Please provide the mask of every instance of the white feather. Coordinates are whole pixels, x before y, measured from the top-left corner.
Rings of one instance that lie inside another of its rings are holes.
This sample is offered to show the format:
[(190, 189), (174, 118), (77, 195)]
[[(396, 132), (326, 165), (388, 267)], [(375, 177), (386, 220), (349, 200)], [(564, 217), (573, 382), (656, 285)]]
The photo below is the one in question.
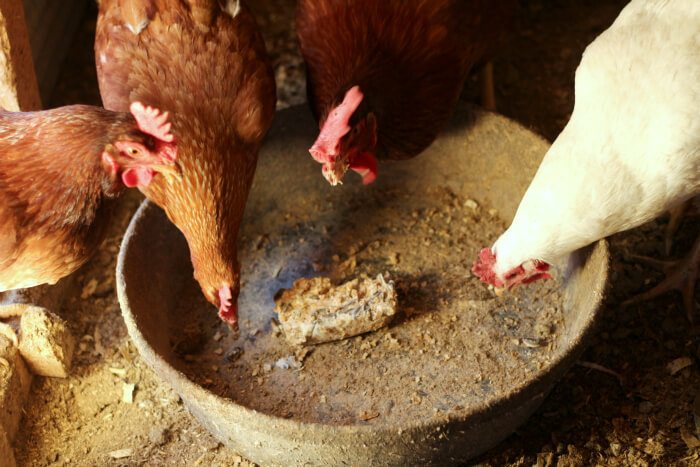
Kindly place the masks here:
[(520, 204), (512, 225), (492, 246), (498, 260), (494, 269), (499, 276), (530, 259), (556, 262), (571, 252), (606, 236), (641, 225), (673, 206), (700, 193), (700, 0), (633, 0), (621, 13), (612, 26), (587, 47), (576, 73), (576, 103), (570, 121), (548, 151)]
[(146, 19), (134, 25), (128, 22), (125, 22), (125, 23), (127, 27), (133, 34), (138, 35), (149, 23), (149, 21), (150, 20)]

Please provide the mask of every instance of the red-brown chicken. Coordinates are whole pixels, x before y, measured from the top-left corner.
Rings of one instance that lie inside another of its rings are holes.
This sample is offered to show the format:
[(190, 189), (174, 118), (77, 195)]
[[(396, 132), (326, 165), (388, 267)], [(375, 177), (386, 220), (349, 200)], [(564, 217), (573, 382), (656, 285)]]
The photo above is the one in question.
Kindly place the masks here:
[(404, 159), (414, 157), (429, 146), (446, 123), (456, 104), (469, 71), (474, 65), (485, 62), (503, 33), (515, 4), (514, 0), (300, 0), (296, 20), (298, 37), (307, 68), (307, 93), (313, 110), (320, 123), (320, 134), (310, 151), (315, 160), (323, 164), (323, 174), (333, 186), (340, 182), (348, 168), (361, 174), (366, 185), (376, 178), (377, 158)]
[(36, 112), (17, 113), (0, 111), (0, 292), (48, 283), (52, 284), (76, 270), (89, 258), (104, 238), (112, 202), (126, 186), (146, 186), (154, 180), (177, 176), (176, 147), (166, 115), (136, 103), (132, 107), (132, 114), (113, 112), (96, 107), (77, 105)]
[(262, 38), (248, 9), (237, 0), (101, 0), (100, 5), (95, 47), (100, 88), (105, 107), (115, 110), (124, 110), (131, 99), (169, 110), (178, 140), (178, 162), (182, 171), (182, 180), (157, 179), (142, 190), (148, 198), (163, 208), (170, 219), (183, 233), (189, 246), (195, 277), (207, 299), (219, 309), (219, 316), (234, 327), (237, 320), (237, 300), (240, 280), (237, 256), (237, 234), (255, 169), (261, 141), (271, 124), (275, 108), (275, 84)]

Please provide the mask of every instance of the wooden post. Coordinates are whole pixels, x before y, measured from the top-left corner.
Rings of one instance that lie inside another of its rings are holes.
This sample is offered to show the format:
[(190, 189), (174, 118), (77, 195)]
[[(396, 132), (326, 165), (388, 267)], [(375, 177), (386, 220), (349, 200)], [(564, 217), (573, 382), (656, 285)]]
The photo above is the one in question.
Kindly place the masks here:
[(23, 2), (19, 0), (0, 0), (0, 106), (6, 110), (17, 111), (37, 110), (41, 109), (41, 101), (32, 56), (25, 16)]
[[(0, 0), (0, 107), (13, 111), (41, 110), (41, 103), (25, 18), (23, 2), (19, 0)], [(0, 464), (12, 467), (16, 465), (11, 442), (19, 425), (22, 414), (22, 407), (28, 398), (31, 376), (27, 373), (23, 379), (18, 371), (26, 371), (21, 357), (15, 359), (11, 362), (3, 354), (3, 358), (12, 374), (11, 385), (3, 384), (0, 390), (0, 411), (2, 411), (2, 421), (12, 426), (0, 426)], [(19, 389), (19, 379), (25, 380), (26, 391)], [(11, 342), (3, 337), (8, 342), (11, 347)]]

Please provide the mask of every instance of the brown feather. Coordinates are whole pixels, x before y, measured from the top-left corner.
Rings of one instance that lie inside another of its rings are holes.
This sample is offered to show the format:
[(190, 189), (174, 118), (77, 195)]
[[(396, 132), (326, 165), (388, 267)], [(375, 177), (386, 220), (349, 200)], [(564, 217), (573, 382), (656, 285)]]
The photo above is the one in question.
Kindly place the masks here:
[(210, 27), (216, 15), (220, 9), (218, 0), (186, 0), (190, 7), (191, 15), (195, 22), (205, 27)]

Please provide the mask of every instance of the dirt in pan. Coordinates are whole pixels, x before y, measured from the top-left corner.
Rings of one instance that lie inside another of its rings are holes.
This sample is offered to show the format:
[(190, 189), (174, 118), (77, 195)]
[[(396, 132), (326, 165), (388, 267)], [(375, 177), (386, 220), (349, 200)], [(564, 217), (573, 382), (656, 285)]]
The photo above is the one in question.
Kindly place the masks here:
[[(589, 349), (582, 356), (582, 364), (571, 368), (539, 409), (516, 433), (474, 462), (479, 466), (698, 465), (700, 458), (700, 394), (700, 326), (688, 324), (676, 293), (646, 303), (622, 309), (620, 302), (658, 282), (664, 276), (658, 271), (629, 257), (639, 253), (664, 260), (663, 239), (664, 218), (612, 239), (612, 270), (605, 318)], [(118, 218), (100, 252), (82, 271), (79, 283), (85, 287), (97, 281), (97, 291), (71, 297), (62, 312), (82, 344), (69, 380), (36, 378), (15, 447), (19, 465), (184, 465), (249, 465), (244, 459), (217, 443), (187, 411), (172, 390), (147, 367), (129, 341), (114, 292), (114, 258), (129, 217), (138, 203), (122, 204)], [(627, 0), (530, 0), (520, 3), (512, 44), (494, 63), (499, 111), (551, 139), (557, 136), (573, 108), (574, 72), (586, 45), (611, 24)], [(253, 3), (275, 65), (280, 107), (304, 101), (303, 67), (292, 28), (295, 3), (287, 0), (261, 0)], [(51, 106), (81, 103), (99, 104), (92, 47), (97, 4), (89, 2), (90, 10), (73, 45)], [(679, 257), (690, 249), (700, 226), (700, 209), (697, 205), (678, 232), (671, 257)], [(136, 385), (133, 404), (122, 403), (122, 381)], [(672, 374), (666, 365), (688, 357), (693, 364)], [(466, 94), (478, 88), (476, 81), (466, 86)], [(114, 369), (127, 371), (123, 377), (109, 371)], [(611, 371), (617, 375), (595, 369), (589, 364)]]
[[(430, 192), (423, 202), (440, 208), (417, 208), (399, 195), (383, 196), (382, 223), (367, 223), (335, 229), (329, 221), (341, 206), (328, 205), (312, 217), (321, 221), (313, 226), (289, 219), (289, 228), (283, 226), (264, 237), (243, 238), (241, 259), (252, 276), (248, 282), (269, 280), (264, 273), (276, 264), (294, 269), (296, 250), (301, 241), (307, 246), (300, 255), (311, 253), (315, 274), (328, 276), (337, 284), (356, 277), (374, 277), (381, 272), (396, 285), (399, 312), (390, 325), (375, 332), (335, 342), (306, 347), (290, 346), (273, 319), (274, 302), (266, 301), (268, 317), (250, 322), (245, 313), (260, 296), (244, 284), (238, 308), (243, 312), (240, 335), (233, 335), (217, 318), (194, 281), (186, 281), (178, 312), (184, 319), (174, 318), (175, 326), (188, 322), (188, 333), (172, 344), (182, 357), (181, 369), (192, 379), (215, 392), (248, 407), (277, 416), (328, 424), (373, 424), (405, 426), (412, 422), (456, 415), (490, 403), (529, 381), (558, 354), (564, 324), (558, 283), (547, 281), (497, 299), (468, 272), (475, 253), (506, 227), (495, 213), (442, 189)], [(337, 251), (347, 251), (347, 255), (327, 255), (327, 243), (334, 243)]]

